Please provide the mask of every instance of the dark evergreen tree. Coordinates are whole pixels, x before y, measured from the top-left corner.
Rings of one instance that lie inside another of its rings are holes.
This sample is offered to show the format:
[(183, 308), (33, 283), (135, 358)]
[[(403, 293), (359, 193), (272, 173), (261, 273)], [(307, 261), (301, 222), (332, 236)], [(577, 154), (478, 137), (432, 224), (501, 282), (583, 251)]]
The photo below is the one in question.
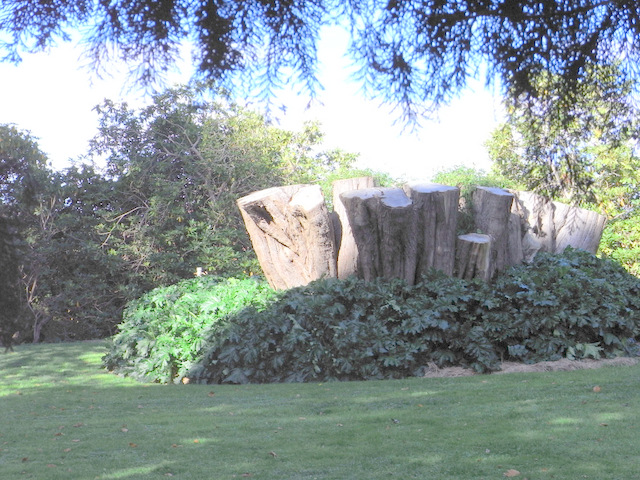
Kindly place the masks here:
[(291, 82), (303, 85), (310, 94), (317, 90), (317, 47), (322, 26), (340, 24), (351, 33), (350, 53), (368, 93), (400, 105), (405, 116), (413, 117), (426, 107), (436, 107), (452, 97), (486, 64), (489, 81), (497, 79), (507, 92), (537, 97), (540, 93), (534, 80), (545, 70), (555, 75), (569, 92), (586, 76), (585, 66), (619, 59), (624, 76), (636, 77), (640, 48), (640, 12), (636, 0), (542, 0), (534, 2), (519, 0), (126, 0), (3, 0), (0, 9), (0, 59), (17, 63), (24, 52), (44, 50), (61, 39), (82, 41), (94, 66), (99, 69), (113, 55), (132, 64), (135, 78), (150, 86), (177, 60), (182, 43), (193, 45), (193, 58), (200, 76), (211, 79), (226, 87), (245, 85), (259, 87), (262, 93)]

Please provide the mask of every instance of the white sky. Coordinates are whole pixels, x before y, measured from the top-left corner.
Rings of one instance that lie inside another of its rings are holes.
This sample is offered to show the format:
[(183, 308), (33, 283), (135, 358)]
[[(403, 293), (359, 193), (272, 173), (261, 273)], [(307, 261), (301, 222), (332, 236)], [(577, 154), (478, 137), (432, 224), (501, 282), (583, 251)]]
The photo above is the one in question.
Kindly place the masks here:
[[(488, 168), (489, 161), (483, 144), (501, 119), (500, 99), (485, 89), (482, 82), (476, 81), (456, 100), (440, 110), (438, 121), (424, 121), (416, 132), (404, 131), (401, 125), (393, 125), (398, 116), (379, 106), (379, 100), (366, 100), (359, 92), (359, 86), (349, 80), (350, 70), (348, 60), (343, 57), (346, 46), (346, 35), (333, 28), (324, 36), (319, 53), (321, 64), (320, 79), (325, 89), (317, 96), (322, 105), (316, 104), (306, 111), (307, 99), (284, 94), (277, 102), (287, 105), (287, 113), (278, 120), (283, 128), (299, 130), (304, 120), (319, 120), (325, 133), (325, 148), (340, 148), (346, 151), (360, 153), (360, 165), (410, 180), (428, 180), (439, 169), (460, 165)], [(135, 106), (150, 101), (140, 92), (127, 92), (125, 74), (115, 72), (111, 78), (99, 79), (89, 70), (82, 67), (81, 50), (70, 44), (64, 44), (46, 53), (26, 55), (21, 65), (0, 64), (0, 123), (11, 123), (21, 129), (30, 131), (56, 168), (64, 167), (87, 151), (89, 139), (97, 132), (97, 114), (92, 109), (106, 98), (119, 102), (126, 101)], [(191, 74), (175, 72), (169, 79), (170, 83), (186, 82)]]

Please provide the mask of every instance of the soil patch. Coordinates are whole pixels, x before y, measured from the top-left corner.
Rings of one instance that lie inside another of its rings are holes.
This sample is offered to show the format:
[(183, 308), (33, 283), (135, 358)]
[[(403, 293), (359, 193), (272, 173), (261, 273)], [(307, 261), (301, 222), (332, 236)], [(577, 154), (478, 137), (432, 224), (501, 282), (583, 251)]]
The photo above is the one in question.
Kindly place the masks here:
[[(587, 359), (581, 360), (575, 360), (563, 359), (556, 361), (547, 361), (531, 364), (527, 364), (516, 362), (503, 362), (500, 370), (491, 374), (499, 374), (535, 372), (562, 371), (567, 371), (583, 369), (594, 369), (609, 366), (627, 366), (636, 365), (640, 360), (639, 358), (619, 357), (618, 358), (598, 360)], [(475, 371), (461, 367), (450, 367), (440, 368), (434, 364), (429, 364), (424, 375), (425, 378), (452, 377), (469, 376), (478, 374)]]

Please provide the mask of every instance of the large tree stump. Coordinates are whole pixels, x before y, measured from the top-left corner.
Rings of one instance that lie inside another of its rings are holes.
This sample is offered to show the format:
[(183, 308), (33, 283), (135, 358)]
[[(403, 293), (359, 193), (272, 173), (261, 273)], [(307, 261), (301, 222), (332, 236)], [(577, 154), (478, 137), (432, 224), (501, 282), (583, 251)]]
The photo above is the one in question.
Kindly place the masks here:
[(346, 192), (374, 187), (374, 177), (358, 177), (347, 179), (334, 181), (332, 194), (333, 198), (333, 209), (339, 220), (339, 230), (336, 229), (336, 243), (338, 247), (337, 270), (337, 275), (341, 280), (353, 275), (357, 275), (357, 267), (358, 251), (346, 210), (340, 196), (341, 194)]
[(606, 223), (606, 217), (595, 212), (557, 202), (554, 202), (555, 209), (554, 216), (554, 220), (556, 233), (555, 244), (555, 253), (561, 253), (569, 246), (596, 254), (598, 250), (603, 231)]
[(513, 192), (515, 199), (513, 206), (513, 212), (518, 214), (522, 218), (525, 227), (523, 243), (532, 245), (531, 250), (536, 248), (551, 253), (561, 253), (568, 246), (588, 251), (595, 254), (598, 249), (607, 218), (595, 212), (557, 202), (531, 192)]
[(460, 193), (458, 188), (436, 184), (430, 184), (410, 183), (405, 188), (407, 194), (412, 201), (416, 212), (418, 257), (416, 271), (416, 280), (433, 268), (441, 271), (448, 275), (453, 275), (455, 264), (455, 253), (457, 221), (457, 214)]
[(547, 198), (530, 192), (516, 191), (510, 191), (514, 196), (514, 201), (512, 205), (512, 212), (520, 216), (524, 226), (523, 243), (526, 247), (524, 253), (525, 259), (531, 261), (539, 249), (540, 250), (552, 253), (556, 251), (556, 232), (554, 218), (554, 202)]
[(458, 236), (457, 242), (456, 261), (455, 275), (460, 278), (467, 280), (478, 278), (486, 281), (490, 280), (493, 273), (491, 268), (492, 264), (491, 258), (492, 254), (492, 238), (488, 235), (472, 233)]
[(472, 200), (473, 204), (474, 222), (478, 232), (491, 236), (491, 260), (489, 268), (491, 278), (496, 271), (503, 269), (510, 264), (513, 260), (509, 251), (509, 246), (511, 211), (511, 205), (514, 198), (512, 194), (499, 188), (477, 187), (473, 194)]
[(340, 197), (343, 203), (352, 229), (358, 252), (357, 260), (358, 276), (369, 282), (377, 277), (390, 278), (401, 278), (413, 285), (415, 278), (417, 244), (415, 240), (415, 216), (412, 203), (401, 188), (372, 188), (341, 193)]
[(319, 186), (295, 185), (266, 189), (241, 198), (237, 202), (255, 251), (267, 281), (276, 289), (285, 289), (306, 284), (319, 278), (336, 276), (336, 250), (333, 226)]

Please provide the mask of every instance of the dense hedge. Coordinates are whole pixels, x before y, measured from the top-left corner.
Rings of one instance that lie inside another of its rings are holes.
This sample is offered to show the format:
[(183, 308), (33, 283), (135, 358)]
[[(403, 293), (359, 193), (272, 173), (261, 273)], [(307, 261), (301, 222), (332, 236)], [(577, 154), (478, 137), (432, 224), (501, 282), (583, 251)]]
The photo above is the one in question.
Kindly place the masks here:
[[(491, 284), (463, 281), (434, 272), (413, 287), (398, 280), (366, 282), (352, 278), (347, 280), (327, 279), (270, 296), (267, 302), (253, 303), (246, 297), (246, 307), (216, 318), (214, 327), (200, 326), (198, 331), (184, 332), (185, 338), (198, 340), (187, 361), (170, 356), (171, 346), (163, 345), (163, 363), (154, 362), (154, 370), (145, 367), (160, 345), (143, 340), (143, 348), (135, 344), (136, 335), (120, 333), (105, 362), (110, 369), (155, 381), (178, 380), (186, 375), (191, 381), (211, 383), (227, 382), (236, 383), (398, 378), (420, 374), (432, 362), (440, 366), (463, 365), (484, 372), (498, 369), (501, 360), (532, 362), (562, 358), (606, 357), (638, 354), (636, 340), (640, 332), (640, 279), (629, 274), (619, 265), (584, 252), (569, 249), (562, 255), (539, 254), (533, 264), (514, 267), (502, 273)], [(148, 330), (155, 331), (159, 315), (147, 316), (137, 307), (129, 310), (121, 330), (127, 332), (137, 329), (149, 336)]]

